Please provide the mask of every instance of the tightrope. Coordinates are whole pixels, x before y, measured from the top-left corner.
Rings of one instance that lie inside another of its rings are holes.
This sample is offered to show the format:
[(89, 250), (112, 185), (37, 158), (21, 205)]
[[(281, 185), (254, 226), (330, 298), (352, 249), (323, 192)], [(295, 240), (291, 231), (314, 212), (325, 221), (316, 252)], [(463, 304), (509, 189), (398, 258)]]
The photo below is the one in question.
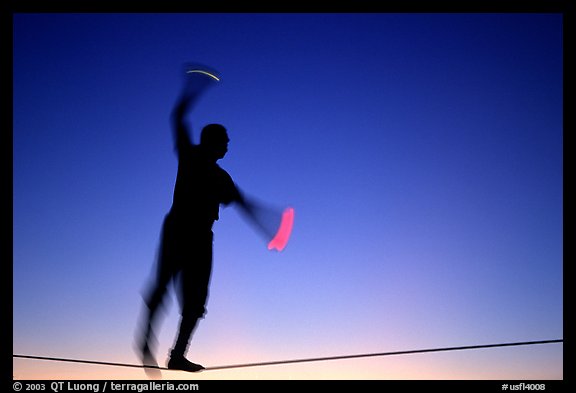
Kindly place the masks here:
[[(531, 341), (491, 344), (450, 347), (421, 349), (386, 352), (345, 355), (309, 358), (281, 360), (217, 366), (207, 367), (201, 371), (209, 371), (253, 367), (269, 366), (286, 364), (314, 362), (363, 358), (414, 354), (482, 349), (546, 344), (563, 343), (563, 339)], [(79, 363), (106, 366), (140, 368), (146, 368), (163, 370), (178, 371), (155, 365), (145, 365), (113, 362), (52, 357), (29, 355), (13, 354), (13, 358), (47, 361)]]

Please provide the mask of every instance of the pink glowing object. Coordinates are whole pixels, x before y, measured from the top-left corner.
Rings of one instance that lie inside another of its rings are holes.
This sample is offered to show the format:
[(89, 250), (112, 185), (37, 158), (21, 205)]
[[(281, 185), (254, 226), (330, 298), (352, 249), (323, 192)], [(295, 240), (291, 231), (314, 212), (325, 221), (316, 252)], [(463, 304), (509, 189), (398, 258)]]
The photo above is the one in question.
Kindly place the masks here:
[(291, 234), (293, 226), (294, 216), (294, 209), (290, 207), (284, 210), (279, 228), (276, 234), (272, 240), (268, 244), (268, 249), (270, 250), (275, 249), (279, 251), (283, 250), (287, 244)]

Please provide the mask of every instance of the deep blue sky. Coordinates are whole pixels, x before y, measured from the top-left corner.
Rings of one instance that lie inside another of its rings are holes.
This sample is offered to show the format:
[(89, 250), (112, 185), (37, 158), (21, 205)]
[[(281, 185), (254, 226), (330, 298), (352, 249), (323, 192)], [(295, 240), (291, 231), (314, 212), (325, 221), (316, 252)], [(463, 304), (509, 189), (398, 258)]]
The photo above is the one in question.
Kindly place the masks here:
[[(286, 358), (558, 338), (563, 337), (562, 236), (563, 155), (562, 102), (562, 16), (556, 14), (18, 14), (14, 15), (14, 333), (13, 352), (133, 362), (132, 338), (141, 304), (140, 293), (151, 273), (162, 219), (170, 206), (177, 164), (167, 118), (181, 86), (181, 64), (186, 61), (204, 62), (219, 70), (223, 81), (208, 92), (190, 118), (197, 139), (201, 126), (218, 121), (230, 129), (230, 153), (221, 163), (243, 190), (277, 206), (292, 205), (297, 212), (293, 236), (284, 253), (272, 253), (232, 207), (224, 210), (215, 228), (215, 266), (207, 314), (192, 343), (191, 358), (208, 366)], [(388, 360), (378, 359), (252, 370), (250, 375), (228, 372), (200, 374), (202, 378), (473, 378), (562, 378), (562, 344), (545, 347)], [(14, 361), (14, 375), (40, 379), (44, 377), (135, 377), (129, 371), (53, 365)], [(160, 362), (171, 345), (178, 318), (175, 302), (162, 329)]]

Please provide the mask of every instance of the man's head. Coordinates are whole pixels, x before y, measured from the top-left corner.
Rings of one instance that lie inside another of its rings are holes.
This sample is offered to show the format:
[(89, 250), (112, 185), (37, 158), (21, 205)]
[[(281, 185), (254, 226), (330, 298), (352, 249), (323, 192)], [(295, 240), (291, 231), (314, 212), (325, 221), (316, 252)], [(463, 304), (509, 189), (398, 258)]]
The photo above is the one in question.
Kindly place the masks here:
[(218, 160), (224, 157), (228, 150), (229, 138), (225, 127), (219, 124), (209, 124), (202, 129), (200, 137), (200, 144), (202, 147), (211, 158)]

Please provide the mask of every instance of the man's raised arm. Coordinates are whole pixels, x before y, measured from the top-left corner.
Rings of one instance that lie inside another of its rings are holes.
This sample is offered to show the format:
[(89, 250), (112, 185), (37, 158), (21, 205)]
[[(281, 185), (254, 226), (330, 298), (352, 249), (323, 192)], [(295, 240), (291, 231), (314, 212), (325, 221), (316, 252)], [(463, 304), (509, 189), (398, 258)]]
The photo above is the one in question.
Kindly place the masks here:
[(191, 95), (183, 94), (176, 103), (171, 114), (171, 119), (174, 141), (176, 150), (179, 151), (181, 147), (193, 144), (192, 140), (191, 131), (185, 121), (185, 117), (191, 108), (192, 104), (195, 100)]

